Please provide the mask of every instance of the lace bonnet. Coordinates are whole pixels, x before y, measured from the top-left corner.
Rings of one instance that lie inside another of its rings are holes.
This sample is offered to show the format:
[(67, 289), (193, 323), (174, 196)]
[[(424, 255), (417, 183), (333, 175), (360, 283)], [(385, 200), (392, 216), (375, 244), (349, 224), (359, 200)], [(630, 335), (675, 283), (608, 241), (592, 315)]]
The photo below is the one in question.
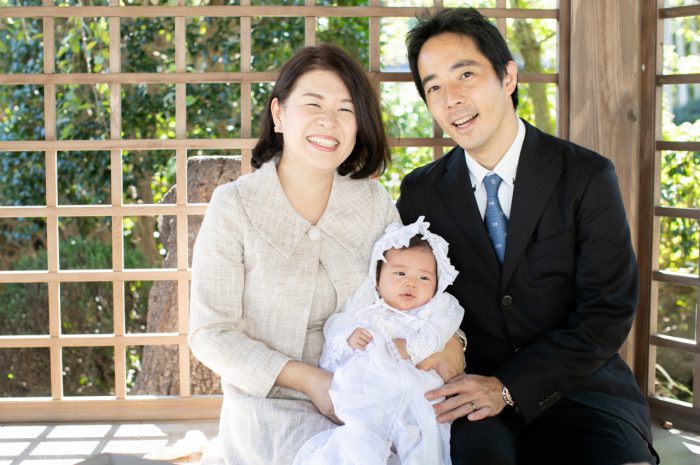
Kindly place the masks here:
[(420, 216), (417, 221), (411, 224), (404, 226), (399, 223), (393, 223), (387, 226), (383, 235), (376, 241), (372, 251), (368, 273), (374, 284), (376, 281), (377, 263), (381, 260), (386, 262), (384, 255), (385, 251), (394, 248), (400, 249), (408, 246), (412, 237), (420, 235), (422, 239), (426, 240), (432, 249), (437, 265), (438, 283), (435, 296), (439, 296), (454, 280), (458, 273), (448, 258), (448, 243), (441, 237), (428, 231), (430, 223), (424, 221), (424, 216)]

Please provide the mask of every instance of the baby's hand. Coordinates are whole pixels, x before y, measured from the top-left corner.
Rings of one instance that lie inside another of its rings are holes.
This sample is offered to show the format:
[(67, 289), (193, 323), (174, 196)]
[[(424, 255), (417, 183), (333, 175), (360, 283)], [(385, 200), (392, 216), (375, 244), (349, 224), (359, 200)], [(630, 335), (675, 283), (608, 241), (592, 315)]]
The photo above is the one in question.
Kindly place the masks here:
[(353, 332), (348, 338), (347, 341), (350, 347), (354, 349), (361, 350), (365, 350), (366, 346), (373, 340), (372, 334), (367, 330), (361, 327), (357, 327)]
[(407, 348), (407, 344), (406, 339), (400, 338), (394, 338), (393, 341), (399, 352), (399, 353), (403, 359), (410, 359), (410, 355), (408, 353)]

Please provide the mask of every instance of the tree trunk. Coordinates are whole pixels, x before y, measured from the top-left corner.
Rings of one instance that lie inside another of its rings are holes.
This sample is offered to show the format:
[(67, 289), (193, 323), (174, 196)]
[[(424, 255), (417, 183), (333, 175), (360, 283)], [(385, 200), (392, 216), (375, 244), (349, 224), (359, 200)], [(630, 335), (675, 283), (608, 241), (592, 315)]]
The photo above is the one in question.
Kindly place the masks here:
[[(179, 395), (178, 360), (178, 348), (173, 346), (145, 346), (141, 360), (141, 370), (130, 393), (132, 395)], [(188, 203), (209, 203), (212, 192), (218, 185), (235, 180), (240, 176), (240, 157), (193, 157), (188, 159)], [(147, 320), (147, 332), (177, 332), (177, 294), (177, 282), (167, 281), (157, 281), (150, 290)], [(221, 393), (220, 378), (200, 363), (190, 353), (191, 381), (191, 391), (193, 395)], [(172, 216), (159, 218), (158, 225), (161, 240), (167, 252), (162, 266), (168, 268), (177, 268), (176, 240), (176, 218)], [(190, 264), (194, 242), (202, 222), (202, 217), (189, 216), (188, 221), (188, 247)], [(176, 186), (172, 186), (162, 199), (162, 203), (175, 203)]]

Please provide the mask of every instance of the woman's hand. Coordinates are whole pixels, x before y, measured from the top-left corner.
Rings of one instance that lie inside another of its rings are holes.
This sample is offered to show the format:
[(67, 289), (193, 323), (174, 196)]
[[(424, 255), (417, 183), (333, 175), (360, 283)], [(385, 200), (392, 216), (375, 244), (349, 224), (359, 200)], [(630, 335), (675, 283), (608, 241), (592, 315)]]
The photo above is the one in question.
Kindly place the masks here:
[(313, 375), (308, 378), (308, 388), (304, 392), (314, 404), (321, 414), (332, 420), (335, 424), (344, 424), (341, 420), (336, 417), (331, 399), (329, 393), (333, 374), (321, 369), (316, 369)]
[(447, 343), (444, 350), (431, 355), (418, 364), (417, 368), (426, 371), (431, 369), (435, 369), (439, 376), (446, 382), (452, 379), (458, 375), (464, 372), (464, 354), (461, 343), (455, 337), (451, 337)]
[(293, 389), (303, 393), (309, 398), (319, 411), (323, 415), (338, 424), (343, 424), (335, 415), (333, 405), (329, 393), (333, 375), (325, 370), (295, 361), (288, 361), (278, 376), (275, 384), (281, 387), (285, 387)]

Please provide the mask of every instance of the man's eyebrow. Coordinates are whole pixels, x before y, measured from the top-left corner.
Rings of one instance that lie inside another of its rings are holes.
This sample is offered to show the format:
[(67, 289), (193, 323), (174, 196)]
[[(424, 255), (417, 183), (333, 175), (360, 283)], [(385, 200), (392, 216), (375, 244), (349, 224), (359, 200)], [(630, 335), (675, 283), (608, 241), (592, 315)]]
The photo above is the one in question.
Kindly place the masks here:
[[(316, 98), (322, 100), (325, 98), (321, 95), (316, 93), (311, 92), (307, 92), (301, 95), (305, 97), (307, 97), (305, 96)], [(351, 99), (343, 99), (340, 101), (348, 103), (353, 104), (353, 100)]]
[[(471, 66), (478, 66), (477, 62), (473, 60), (465, 59), (466, 60), (461, 60), (454, 63), (450, 66), (449, 71), (453, 71), (460, 68)], [(433, 73), (428, 75), (420, 81), (423, 88), (428, 82), (436, 77), (436, 74)]]

